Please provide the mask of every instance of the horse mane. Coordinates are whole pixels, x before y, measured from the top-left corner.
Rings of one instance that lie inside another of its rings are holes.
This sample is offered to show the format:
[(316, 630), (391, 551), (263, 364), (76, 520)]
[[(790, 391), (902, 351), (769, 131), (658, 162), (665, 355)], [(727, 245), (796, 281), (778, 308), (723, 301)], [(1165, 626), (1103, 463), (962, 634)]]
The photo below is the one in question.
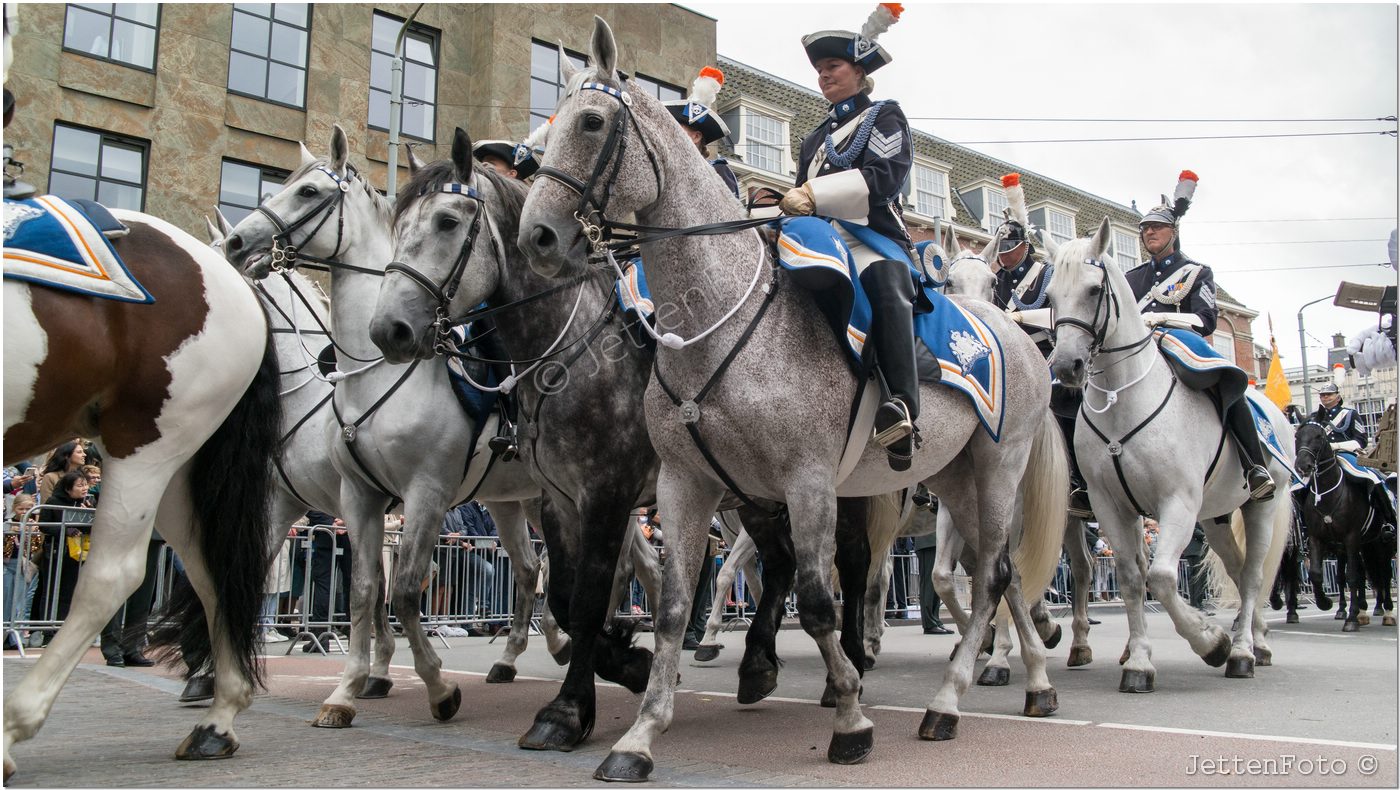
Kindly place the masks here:
[[(502, 238), (512, 239), (518, 234), (519, 220), (529, 188), (518, 180), (502, 174), (491, 167), (474, 162), (474, 175), (487, 181), (490, 185), (498, 203), (496, 219)], [(398, 219), (423, 196), (440, 190), (443, 186), (458, 181), (454, 164), (449, 160), (440, 160), (421, 167), (403, 186), (393, 209), (393, 220), (396, 224)]]
[[(346, 166), (347, 174), (350, 178), (357, 182), (368, 198), (379, 217), (387, 224), (392, 216), (393, 209), (386, 198), (375, 189), (367, 179), (362, 177), (358, 169), (352, 164), (347, 162)], [(321, 167), (333, 170), (329, 157), (320, 157), (303, 165), (290, 174), (285, 183), (293, 183), (314, 169)]]

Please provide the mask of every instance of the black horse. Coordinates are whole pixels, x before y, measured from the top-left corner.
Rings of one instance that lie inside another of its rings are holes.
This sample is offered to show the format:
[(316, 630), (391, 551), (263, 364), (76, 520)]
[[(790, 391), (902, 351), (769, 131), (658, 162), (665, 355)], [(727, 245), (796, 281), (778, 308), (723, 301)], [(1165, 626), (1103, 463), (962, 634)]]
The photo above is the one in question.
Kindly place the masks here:
[[(1351, 633), (1370, 620), (1366, 613), (1365, 586), (1368, 567), (1381, 560), (1369, 560), (1366, 555), (1383, 551), (1382, 542), (1394, 546), (1393, 539), (1383, 541), (1385, 533), (1381, 519), (1372, 504), (1370, 486), (1345, 474), (1330, 444), (1326, 426), (1310, 421), (1299, 427), (1295, 435), (1296, 467), (1299, 474), (1309, 480), (1307, 488), (1301, 495), (1301, 514), (1308, 537), (1308, 573), (1319, 608), (1325, 611), (1331, 608), (1331, 601), (1323, 589), (1323, 556), (1329, 548), (1339, 549), (1339, 575), (1345, 566), (1344, 580), (1339, 577), (1339, 585), (1350, 589), (1350, 607), (1346, 613), (1343, 631)], [(1376, 585), (1378, 596), (1389, 596), (1389, 578)], [(1387, 556), (1384, 562), (1389, 577), (1389, 564)]]

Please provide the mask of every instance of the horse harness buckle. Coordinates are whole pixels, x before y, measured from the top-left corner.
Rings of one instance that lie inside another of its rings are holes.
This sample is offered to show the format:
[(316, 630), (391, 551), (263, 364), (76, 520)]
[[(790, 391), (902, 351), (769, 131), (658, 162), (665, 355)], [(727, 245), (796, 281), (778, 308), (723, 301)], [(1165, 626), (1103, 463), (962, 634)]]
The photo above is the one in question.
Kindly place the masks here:
[(357, 427), (353, 424), (348, 424), (343, 427), (341, 433), (343, 439), (345, 443), (350, 444), (355, 441), (357, 433)]
[(281, 272), (295, 269), (298, 251), (295, 246), (279, 244), (275, 243), (270, 254), (270, 268), (274, 271)]
[(700, 406), (693, 400), (688, 400), (681, 403), (679, 407), (681, 419), (684, 424), (694, 424), (698, 422), (701, 416)]
[(1107, 448), (1109, 455), (1115, 457), (1121, 456), (1123, 451), (1123, 445), (1118, 441), (1113, 441), (1108, 443)]

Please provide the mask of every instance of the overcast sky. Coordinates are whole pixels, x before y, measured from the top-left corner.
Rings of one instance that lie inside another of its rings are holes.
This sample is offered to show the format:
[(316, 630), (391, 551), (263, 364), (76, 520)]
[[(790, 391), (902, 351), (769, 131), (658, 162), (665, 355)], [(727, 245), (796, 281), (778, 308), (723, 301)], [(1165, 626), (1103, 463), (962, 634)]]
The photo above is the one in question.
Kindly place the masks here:
[[(1374, 132), (1395, 128), (1395, 122), (1296, 122), (1300, 119), (1378, 118), (1397, 114), (1397, 5), (1387, 4), (1084, 5), (906, 3), (901, 21), (879, 39), (895, 59), (876, 74), (875, 98), (897, 98), (914, 127), (1111, 200), (1146, 210), (1172, 191), (1182, 168), (1201, 176), (1194, 204), (1182, 223), (1184, 251), (1213, 268), (1218, 283), (1261, 316), (1253, 323), (1256, 341), (1267, 346), (1269, 313), (1286, 366), (1299, 365), (1297, 313), (1303, 303), (1334, 294), (1341, 279), (1374, 285), (1396, 282), (1394, 270), (1371, 265), (1388, 261), (1386, 243), (1397, 215), (1397, 139)], [(814, 4), (687, 2), (686, 6), (718, 19), (718, 53), (811, 88), (817, 87), (799, 40), (803, 34), (825, 29), (858, 30), (875, 4)], [(1305, 311), (1310, 364), (1324, 364), (1332, 332), (1351, 334), (1376, 320), (1374, 315), (1333, 307), (1328, 300)], [(1373, 133), (1350, 136), (1120, 142), (990, 144), (986, 141), (1357, 132)], [(949, 118), (1196, 119), (1185, 121), (1063, 123), (953, 120)], [(1237, 123), (1203, 122), (1199, 119), (1250, 119)]]

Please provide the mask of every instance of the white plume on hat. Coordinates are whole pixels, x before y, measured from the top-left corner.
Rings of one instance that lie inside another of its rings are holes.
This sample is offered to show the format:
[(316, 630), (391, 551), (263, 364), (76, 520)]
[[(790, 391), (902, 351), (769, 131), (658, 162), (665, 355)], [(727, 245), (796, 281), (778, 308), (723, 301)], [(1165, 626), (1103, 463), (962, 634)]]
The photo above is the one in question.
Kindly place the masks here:
[(1008, 203), (1008, 207), (1011, 218), (1028, 230), (1030, 229), (1030, 224), (1025, 193), (1020, 181), (1020, 173), (1012, 173), (1003, 176), (1001, 180)]
[(551, 116), (548, 120), (536, 127), (525, 139), (522, 144), (533, 153), (537, 149), (543, 149), (554, 120), (554, 116)]
[(880, 35), (889, 30), (891, 26), (897, 22), (899, 18), (898, 12), (889, 6), (894, 6), (902, 10), (897, 4), (882, 3), (878, 5), (863, 25), (859, 35), (873, 42)]
[(698, 103), (708, 108), (714, 107), (721, 89), (724, 77), (721, 71), (712, 67), (705, 67), (693, 81), (688, 98), (689, 102)]

